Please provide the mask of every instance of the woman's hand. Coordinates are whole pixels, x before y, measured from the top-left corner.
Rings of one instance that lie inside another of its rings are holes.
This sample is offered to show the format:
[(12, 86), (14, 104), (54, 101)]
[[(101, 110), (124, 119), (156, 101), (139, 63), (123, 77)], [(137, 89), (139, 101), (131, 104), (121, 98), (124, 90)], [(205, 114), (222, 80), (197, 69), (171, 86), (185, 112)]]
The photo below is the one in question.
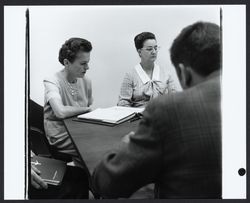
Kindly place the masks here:
[(47, 189), (48, 187), (47, 183), (44, 182), (40, 176), (41, 173), (35, 166), (31, 165), (32, 166), (31, 171), (31, 182), (32, 186), (36, 188), (37, 189)]

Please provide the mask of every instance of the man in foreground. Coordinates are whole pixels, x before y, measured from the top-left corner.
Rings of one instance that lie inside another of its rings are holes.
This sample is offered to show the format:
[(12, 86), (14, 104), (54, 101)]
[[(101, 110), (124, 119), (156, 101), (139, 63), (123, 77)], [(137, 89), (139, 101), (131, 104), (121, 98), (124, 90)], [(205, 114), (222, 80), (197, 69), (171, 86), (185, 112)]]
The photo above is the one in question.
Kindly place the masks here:
[(128, 197), (141, 187), (149, 183), (155, 183), (155, 198), (221, 198), (222, 184), (221, 135), (220, 78), (221, 60), (220, 27), (214, 24), (202, 22), (198, 22), (183, 29), (174, 41), (170, 50), (171, 58), (181, 84), (184, 90), (174, 94), (161, 96), (149, 103), (143, 114), (144, 116), (135, 133), (131, 132), (121, 144), (107, 154), (96, 168), (93, 174), (93, 183), (96, 191), (104, 198), (109, 198)]

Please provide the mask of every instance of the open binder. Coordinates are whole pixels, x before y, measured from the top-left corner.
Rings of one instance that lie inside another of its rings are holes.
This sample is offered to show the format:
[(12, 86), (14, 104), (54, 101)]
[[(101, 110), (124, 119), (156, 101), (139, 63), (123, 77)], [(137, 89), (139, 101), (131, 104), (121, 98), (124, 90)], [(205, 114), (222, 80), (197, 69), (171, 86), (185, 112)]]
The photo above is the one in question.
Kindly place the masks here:
[(77, 116), (77, 119), (74, 120), (85, 122), (99, 124), (105, 125), (112, 126), (128, 121), (136, 117), (139, 118), (142, 116), (142, 113), (144, 109), (144, 108), (123, 107), (118, 106), (112, 106), (114, 107), (104, 108), (99, 108), (91, 112)]
[(38, 156), (35, 156), (31, 157), (31, 164), (33, 165), (41, 172), (40, 177), (47, 183), (51, 185), (60, 185), (62, 182), (66, 169), (66, 163), (62, 161), (50, 158), (47, 158)]

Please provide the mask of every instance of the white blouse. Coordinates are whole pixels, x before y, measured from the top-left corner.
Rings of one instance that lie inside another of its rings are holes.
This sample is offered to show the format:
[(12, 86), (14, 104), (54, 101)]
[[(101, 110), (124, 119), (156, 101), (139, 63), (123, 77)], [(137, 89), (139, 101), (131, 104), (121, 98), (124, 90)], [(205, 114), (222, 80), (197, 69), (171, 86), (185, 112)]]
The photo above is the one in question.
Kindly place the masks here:
[(145, 106), (148, 102), (150, 100), (160, 95), (167, 94), (176, 90), (173, 80), (170, 75), (166, 73), (167, 72), (156, 64), (154, 64), (154, 68), (152, 78), (151, 80), (143, 69), (140, 64), (137, 64), (130, 72), (126, 73), (122, 84), (119, 97), (118, 106), (129, 106), (134, 107)]

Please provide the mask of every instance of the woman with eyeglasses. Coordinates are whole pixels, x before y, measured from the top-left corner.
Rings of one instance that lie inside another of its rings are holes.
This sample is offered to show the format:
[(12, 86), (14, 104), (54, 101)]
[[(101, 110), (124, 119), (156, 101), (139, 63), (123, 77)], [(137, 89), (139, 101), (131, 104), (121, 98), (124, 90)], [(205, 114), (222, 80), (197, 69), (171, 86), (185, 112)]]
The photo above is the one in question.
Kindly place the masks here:
[(141, 60), (130, 72), (126, 73), (121, 86), (118, 104), (118, 106), (141, 107), (145, 106), (148, 102), (150, 100), (160, 95), (166, 94), (175, 91), (174, 85), (170, 75), (167, 74), (165, 70), (159, 67), (155, 62), (159, 48), (157, 44), (156, 38), (154, 34), (149, 32), (143, 32), (134, 37), (135, 46)]

